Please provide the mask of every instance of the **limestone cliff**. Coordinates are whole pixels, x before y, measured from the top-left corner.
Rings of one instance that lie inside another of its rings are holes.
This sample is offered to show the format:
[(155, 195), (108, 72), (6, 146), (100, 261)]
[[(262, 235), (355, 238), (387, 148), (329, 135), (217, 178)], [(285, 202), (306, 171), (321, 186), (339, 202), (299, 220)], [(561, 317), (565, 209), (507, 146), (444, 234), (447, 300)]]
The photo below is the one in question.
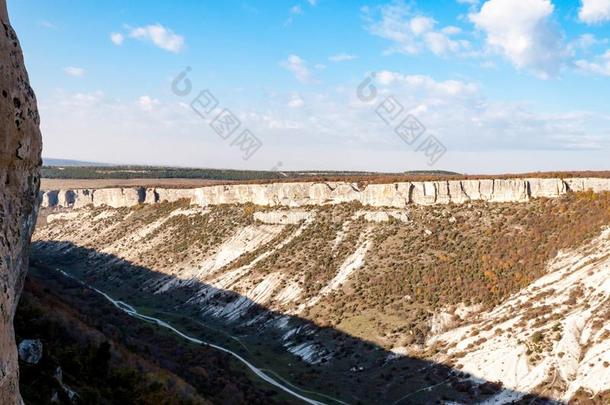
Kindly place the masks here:
[(403, 208), (410, 204), (421, 205), (429, 205), (453, 203), (458, 204), (474, 201), (503, 202), (525, 202), (535, 198), (555, 198), (567, 193), (591, 190), (595, 192), (610, 191), (610, 178), (516, 178), (514, 179), (484, 179), (417, 182), (405, 182), (386, 184), (370, 184), (362, 187), (356, 183), (340, 182), (300, 182), (284, 183), (220, 185), (189, 189), (141, 188), (124, 188), (61, 190), (49, 190), (42, 193), (42, 207), (80, 208), (89, 205), (97, 206), (128, 207), (142, 203), (173, 202), (182, 199), (187, 199), (194, 205), (206, 206), (211, 205), (251, 203), (262, 206), (274, 206), (297, 207), (358, 202), (365, 206)]
[(13, 317), (22, 288), (27, 267), (30, 238), (36, 221), (38, 192), (40, 184), (39, 168), (41, 163), (41, 135), (39, 129), (39, 117), (34, 93), (30, 86), (20, 46), (16, 35), (10, 24), (5, 0), (0, 0), (0, 18), (2, 25), (0, 36), (0, 129), (1, 133), (0, 142), (0, 218), (1, 229), (0, 240), (0, 404), (12, 404), (21, 403), (18, 386), (18, 370), (17, 355), (13, 327)]

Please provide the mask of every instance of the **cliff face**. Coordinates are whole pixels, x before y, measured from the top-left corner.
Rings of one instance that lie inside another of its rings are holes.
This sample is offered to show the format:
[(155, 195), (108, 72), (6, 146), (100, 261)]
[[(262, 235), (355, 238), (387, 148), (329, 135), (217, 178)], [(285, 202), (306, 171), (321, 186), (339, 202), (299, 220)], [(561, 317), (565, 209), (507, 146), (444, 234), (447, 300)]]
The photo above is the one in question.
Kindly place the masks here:
[(410, 204), (421, 205), (430, 205), (454, 203), (458, 204), (474, 201), (503, 202), (525, 202), (535, 198), (555, 198), (567, 193), (590, 190), (595, 192), (610, 191), (610, 179), (597, 178), (533, 179), (508, 179), (462, 180), (423, 182), (409, 182), (386, 184), (372, 184), (362, 187), (355, 183), (339, 182), (318, 182), (227, 185), (212, 186), (192, 189), (134, 188), (123, 188), (67, 190), (50, 190), (42, 193), (43, 207), (66, 207), (79, 208), (92, 204), (93, 206), (128, 207), (142, 203), (172, 202), (182, 199), (187, 199), (194, 205), (206, 206), (210, 205), (251, 203), (262, 206), (301, 207), (311, 205), (328, 205), (353, 202), (359, 202), (365, 206), (403, 208)]
[(1, 226), (0, 241), (0, 404), (21, 403), (18, 387), (18, 363), (13, 328), (13, 317), (22, 288), (27, 267), (30, 239), (36, 220), (38, 200), (40, 155), (42, 146), (39, 125), (39, 117), (34, 93), (30, 86), (20, 46), (16, 35), (9, 22), (5, 0), (0, 0), (0, 18), (2, 25), (0, 32), (0, 179), (2, 186), (0, 190), (0, 222)]

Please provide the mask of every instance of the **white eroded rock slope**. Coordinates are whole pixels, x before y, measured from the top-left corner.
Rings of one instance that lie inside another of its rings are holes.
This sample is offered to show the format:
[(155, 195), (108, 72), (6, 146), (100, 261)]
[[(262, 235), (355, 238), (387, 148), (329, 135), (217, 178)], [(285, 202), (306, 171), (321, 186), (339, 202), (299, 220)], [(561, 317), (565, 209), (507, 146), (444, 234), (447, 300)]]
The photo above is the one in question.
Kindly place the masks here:
[[(317, 211), (300, 209), (260, 210), (252, 213), (250, 222), (228, 228), (216, 245), (202, 253), (193, 246), (187, 246), (188, 260), (173, 260), (162, 270), (165, 275), (144, 287), (158, 294), (194, 285), (196, 290), (187, 302), (200, 306), (203, 313), (230, 322), (236, 321), (256, 305), (294, 315), (298, 315), (346, 283), (363, 264), (375, 234), (374, 229), (391, 220), (409, 222), (407, 212), (394, 209), (359, 210), (346, 214), (348, 219), (334, 218), (340, 228), (333, 242), (337, 263), (334, 273), (328, 276), (329, 280), (312, 294), (305, 295), (306, 278), (298, 272), (291, 273), (279, 270), (262, 273), (256, 266), (289, 246), (298, 253), (298, 241), (304, 232), (310, 231), (316, 220)], [(178, 229), (171, 221), (179, 217), (204, 219), (209, 217), (213, 229), (216, 218), (210, 216), (210, 210), (197, 207), (181, 208), (171, 210), (128, 232), (122, 232), (120, 237), (111, 236), (127, 221), (133, 219), (134, 211), (123, 209), (79, 209), (47, 215), (47, 226), (36, 235), (37, 239), (63, 241), (54, 248), (65, 249), (67, 240), (78, 246), (93, 246), (98, 253), (92, 253), (93, 257), (105, 254), (112, 255), (114, 264), (120, 259), (137, 261), (144, 255), (156, 256), (158, 247), (174, 235)], [(323, 356), (313, 354), (311, 349), (295, 348), (296, 343), (287, 337), (285, 344), (291, 351), (312, 361), (320, 361)], [(359, 232), (358, 223), (368, 224)], [(231, 293), (236, 293), (240, 296), (235, 300)], [(350, 241), (350, 235), (358, 238)], [(249, 258), (236, 265), (244, 257)]]
[(440, 343), (449, 348), (439, 359), (453, 358), (459, 369), (470, 374), (473, 379), (502, 382), (506, 390), (494, 400), (499, 403), (506, 403), (516, 399), (525, 392), (538, 391), (544, 394), (567, 402), (580, 388), (593, 394), (610, 390), (610, 230), (605, 230), (595, 241), (577, 251), (563, 252), (550, 264), (548, 274), (535, 282), (493, 310), (479, 315), (471, 314), (472, 320), (468, 325), (442, 333), (430, 339), (429, 344)]

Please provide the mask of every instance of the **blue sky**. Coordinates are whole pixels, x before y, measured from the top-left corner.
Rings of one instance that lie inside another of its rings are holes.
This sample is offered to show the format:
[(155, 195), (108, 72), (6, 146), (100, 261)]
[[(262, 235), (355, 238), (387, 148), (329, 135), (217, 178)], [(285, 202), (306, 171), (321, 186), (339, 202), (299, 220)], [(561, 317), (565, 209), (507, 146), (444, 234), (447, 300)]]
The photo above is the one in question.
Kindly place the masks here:
[[(340, 1), (336, 0), (254, 1), (57, 1), (9, 0), (9, 11), (23, 47), (32, 85), (38, 95), (46, 156), (107, 162), (260, 169), (344, 169), (392, 171), (432, 168), (470, 172), (509, 172), (542, 170), (607, 169), (610, 144), (610, 113), (607, 100), (610, 75), (610, 0), (536, 0)], [(241, 121), (241, 127), (226, 140), (211, 129), (210, 121), (226, 107)], [(406, 143), (395, 132), (396, 125), (407, 113), (417, 118), (427, 130), (415, 143)], [(220, 102), (205, 120), (189, 107), (193, 98), (205, 88)], [(233, 140), (247, 128), (262, 144), (248, 160)], [(389, 97), (404, 108), (397, 121), (385, 122), (375, 111)], [(193, 93), (180, 97), (171, 91), (172, 80), (188, 66)], [(436, 161), (417, 148), (431, 134), (447, 151)], [(363, 101), (356, 96), (357, 85), (374, 72), (375, 100)]]

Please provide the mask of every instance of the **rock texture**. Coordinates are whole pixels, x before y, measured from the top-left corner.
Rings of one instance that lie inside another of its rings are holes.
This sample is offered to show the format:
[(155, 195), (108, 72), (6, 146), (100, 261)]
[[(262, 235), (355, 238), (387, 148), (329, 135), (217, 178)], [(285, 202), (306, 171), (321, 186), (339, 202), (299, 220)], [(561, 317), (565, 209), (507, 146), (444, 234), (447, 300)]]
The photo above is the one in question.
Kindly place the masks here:
[(381, 207), (403, 208), (410, 204), (425, 205), (446, 204), (451, 203), (460, 204), (472, 201), (507, 202), (526, 202), (533, 198), (555, 198), (570, 192), (580, 192), (590, 190), (594, 192), (610, 191), (610, 179), (600, 178), (543, 179), (531, 178), (527, 179), (505, 179), (459, 180), (424, 182), (409, 182), (386, 184), (372, 184), (362, 187), (355, 183), (337, 182), (326, 182), (322, 183), (304, 182), (261, 184), (222, 185), (190, 189), (136, 188), (122, 188), (67, 190), (49, 190), (42, 193), (42, 207), (80, 208), (89, 205), (97, 206), (128, 207), (143, 203), (172, 202), (182, 199), (188, 199), (192, 204), (202, 206), (228, 204), (240, 204), (251, 203), (262, 206), (304, 207), (310, 205), (322, 205), (358, 202), (366, 206)]
[(18, 362), (13, 327), (13, 318), (26, 273), (30, 239), (36, 220), (38, 201), (40, 156), (41, 152), (41, 135), (39, 129), (39, 117), (34, 93), (30, 86), (20, 46), (16, 35), (10, 24), (5, 0), (0, 0), (0, 18), (2, 26), (0, 30), (0, 158), (0, 223), (1, 227), (0, 240), (0, 404), (21, 404), (18, 386)]

